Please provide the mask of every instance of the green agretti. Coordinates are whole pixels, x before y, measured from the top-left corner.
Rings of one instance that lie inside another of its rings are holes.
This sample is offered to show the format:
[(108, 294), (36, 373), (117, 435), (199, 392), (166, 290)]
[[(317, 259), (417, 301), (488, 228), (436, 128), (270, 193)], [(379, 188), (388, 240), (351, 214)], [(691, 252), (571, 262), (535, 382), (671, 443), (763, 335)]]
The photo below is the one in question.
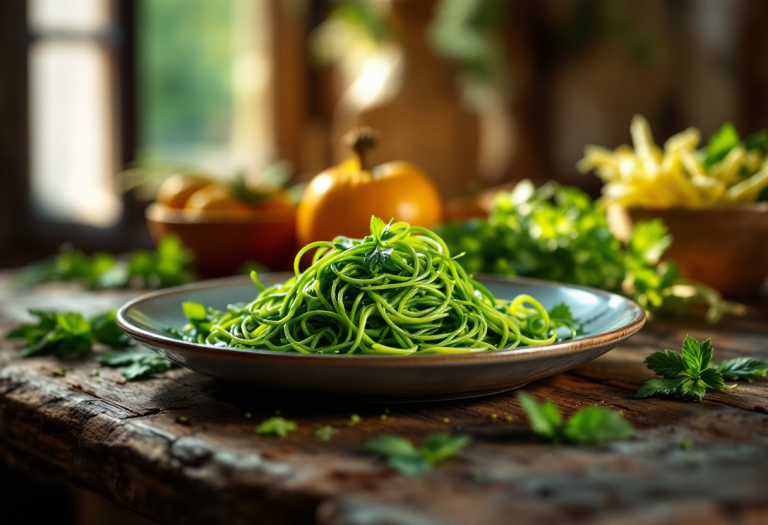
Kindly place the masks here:
[[(558, 327), (567, 327), (569, 337), (576, 334), (576, 326), (570, 315), (550, 315), (540, 303), (528, 295), (521, 295), (510, 301), (496, 299), (486, 287), (471, 278), (450, 254), (443, 240), (430, 230), (401, 222), (388, 224), (372, 216), (369, 236), (361, 240), (338, 237), (332, 242), (314, 242), (303, 248), (294, 259), (295, 276), (284, 283), (264, 288), (253, 271), (252, 280), (261, 293), (248, 305), (230, 305), (227, 312), (218, 312), (195, 303), (185, 303), (184, 310), (190, 322), (179, 336), (189, 341), (219, 346), (302, 353), (403, 355), (414, 354), (452, 354), (553, 343), (558, 337)], [(311, 266), (301, 274), (299, 264), (303, 255), (316, 248)], [(568, 309), (561, 305), (556, 308), (561, 312)]]

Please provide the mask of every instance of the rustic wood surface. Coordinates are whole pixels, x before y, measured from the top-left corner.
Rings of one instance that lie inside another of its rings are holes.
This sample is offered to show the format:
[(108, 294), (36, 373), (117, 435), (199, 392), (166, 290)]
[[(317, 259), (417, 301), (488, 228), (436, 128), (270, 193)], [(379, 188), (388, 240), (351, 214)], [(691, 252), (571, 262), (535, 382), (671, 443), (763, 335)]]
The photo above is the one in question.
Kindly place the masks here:
[[(621, 410), (639, 431), (634, 439), (597, 446), (555, 446), (535, 441), (513, 392), (480, 399), (426, 404), (380, 406), (330, 403), (309, 395), (294, 399), (216, 381), (179, 369), (144, 382), (125, 383), (116, 369), (103, 368), (94, 377), (95, 358), (66, 362), (53, 358), (18, 358), (21, 341), (0, 341), (0, 455), (18, 469), (59, 477), (97, 492), (160, 523), (300, 523), (329, 525), (551, 523), (661, 524), (767, 523), (768, 511), (768, 380), (740, 384), (736, 391), (709, 394), (701, 404), (669, 400), (635, 400), (632, 393), (650, 373), (641, 362), (649, 353), (664, 348), (678, 349), (685, 334), (714, 340), (716, 359), (750, 355), (768, 359), (768, 302), (752, 302), (745, 317), (728, 319), (713, 328), (696, 319), (655, 320), (630, 341), (590, 364), (525, 387), (533, 397), (555, 399), (567, 414), (593, 403)], [(363, 450), (365, 441), (387, 431), (420, 441), (435, 430), (471, 434), (475, 441), (459, 455), (419, 478), (402, 478)], [(6, 277), (0, 279), (0, 333), (22, 321), (27, 307), (61, 308), (90, 314), (122, 303), (131, 293), (87, 292), (74, 286), (46, 285), (24, 292), (8, 290)], [(283, 439), (255, 435), (254, 426), (276, 412), (298, 423), (298, 430)], [(326, 443), (313, 436), (316, 428), (329, 424), (339, 431)], [(359, 425), (347, 426), (352, 413), (362, 416)], [(190, 418), (189, 426), (175, 422), (182, 415)], [(51, 374), (69, 368), (61, 378)]]

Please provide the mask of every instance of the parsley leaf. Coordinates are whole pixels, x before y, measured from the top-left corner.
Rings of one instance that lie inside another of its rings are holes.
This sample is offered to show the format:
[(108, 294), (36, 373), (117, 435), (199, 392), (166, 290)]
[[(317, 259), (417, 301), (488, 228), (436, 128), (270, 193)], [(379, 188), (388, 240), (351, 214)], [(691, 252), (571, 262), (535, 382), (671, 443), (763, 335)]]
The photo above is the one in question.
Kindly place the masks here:
[(116, 312), (112, 311), (95, 317), (88, 321), (78, 313), (64, 313), (52, 311), (36, 310), (29, 310), (30, 314), (38, 319), (37, 322), (23, 324), (7, 333), (5, 338), (22, 338), (26, 339), (26, 345), (21, 352), (22, 357), (28, 357), (42, 355), (55, 355), (61, 357), (75, 357), (84, 355), (90, 352), (94, 342), (99, 342), (114, 347), (124, 347), (132, 344), (132, 340), (121, 331), (115, 320)]
[(156, 373), (162, 373), (171, 369), (174, 365), (172, 362), (153, 352), (139, 351), (107, 351), (99, 354), (98, 359), (99, 364), (112, 367), (124, 366), (125, 368), (121, 371), (121, 375), (128, 381), (133, 381), (147, 378)]
[[(710, 339), (701, 343), (686, 334), (682, 347), (682, 354), (678, 354), (669, 350), (654, 353), (647, 357), (644, 362), (652, 371), (666, 379), (649, 379), (642, 384), (636, 393), (635, 397), (644, 398), (660, 395), (679, 395), (686, 401), (700, 401), (705, 397), (707, 389), (714, 390), (730, 389), (736, 387), (726, 387), (724, 380), (734, 380), (738, 372), (725, 378), (719, 368), (713, 368), (709, 366), (713, 355), (713, 346)], [(729, 364), (727, 368), (733, 366), (736, 371), (741, 366), (735, 362), (733, 365)], [(764, 363), (767, 371), (768, 364)]]
[(649, 379), (642, 383), (635, 395), (636, 398), (646, 398), (658, 395), (674, 395), (678, 393), (680, 387), (684, 381), (684, 379), (678, 378), (669, 378), (667, 379)]
[(567, 421), (563, 430), (563, 434), (568, 442), (577, 444), (598, 443), (610, 440), (625, 439), (634, 436), (634, 430), (627, 420), (622, 417), (618, 412), (602, 407), (593, 406), (579, 410)]
[(527, 414), (533, 431), (547, 439), (556, 440), (560, 431), (562, 424), (560, 411), (554, 402), (547, 400), (541, 403), (537, 403), (533, 398), (521, 391), (517, 396), (521, 406)]
[(398, 472), (406, 476), (414, 476), (430, 470), (436, 464), (455, 455), (471, 442), (471, 437), (464, 435), (453, 435), (445, 433), (434, 433), (427, 437), (423, 446), (418, 450), (411, 441), (402, 437), (384, 434), (366, 443), (366, 449), (377, 454), (385, 457), (389, 466)]
[(731, 381), (745, 380), (750, 381), (759, 377), (764, 377), (768, 371), (768, 363), (757, 358), (745, 357), (741, 357), (723, 361), (717, 368), (724, 380)]
[(549, 441), (576, 444), (593, 444), (611, 440), (626, 439), (634, 435), (634, 430), (630, 423), (619, 413), (604, 407), (591, 406), (578, 410), (573, 416), (563, 423), (560, 412), (555, 403), (549, 400), (538, 403), (531, 397), (523, 392), (519, 392), (518, 399), (522, 408), (526, 411), (533, 431)]
[(53, 258), (29, 265), (15, 283), (18, 286), (29, 286), (48, 281), (72, 281), (81, 283), (90, 288), (100, 289), (124, 288), (132, 285), (151, 288), (173, 286), (195, 280), (195, 276), (189, 269), (193, 257), (191, 252), (185, 248), (177, 236), (170, 234), (163, 237), (158, 244), (156, 251), (136, 250), (119, 257), (103, 252), (98, 252), (90, 256), (68, 244), (63, 245)]
[(648, 368), (664, 378), (676, 378), (685, 372), (686, 368), (686, 364), (681, 354), (668, 350), (661, 352), (656, 352), (647, 357), (644, 362), (647, 364)]
[(325, 425), (325, 426), (317, 428), (314, 435), (323, 441), (329, 441), (338, 430), (329, 425)]
[(121, 329), (117, 323), (116, 316), (117, 312), (114, 310), (90, 318), (91, 329), (95, 340), (110, 347), (117, 348), (131, 346), (133, 343), (132, 339)]
[(296, 422), (289, 421), (281, 417), (277, 416), (268, 419), (262, 422), (259, 426), (255, 428), (255, 432), (261, 435), (274, 435), (280, 437), (285, 437), (289, 433), (294, 431), (298, 428)]

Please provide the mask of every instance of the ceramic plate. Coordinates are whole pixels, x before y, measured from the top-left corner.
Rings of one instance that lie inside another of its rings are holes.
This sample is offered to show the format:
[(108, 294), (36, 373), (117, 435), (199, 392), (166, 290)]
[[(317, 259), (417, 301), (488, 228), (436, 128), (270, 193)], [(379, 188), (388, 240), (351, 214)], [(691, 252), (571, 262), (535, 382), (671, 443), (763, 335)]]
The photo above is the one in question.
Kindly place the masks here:
[[(498, 298), (511, 299), (520, 294), (530, 294), (548, 308), (564, 301), (579, 319), (585, 322), (584, 332), (576, 339), (549, 345), (455, 355), (393, 356), (357, 355), (309, 355), (221, 348), (180, 341), (166, 333), (164, 327), (182, 328), (186, 321), (180, 305), (186, 300), (224, 310), (229, 303), (250, 302), (258, 293), (247, 277), (241, 277), (213, 280), (147, 294), (128, 303), (118, 311), (118, 321), (122, 329), (141, 344), (186, 368), (207, 376), (251, 385), (262, 388), (321, 393), (357, 401), (370, 400), (405, 401), (470, 397), (509, 390), (534, 380), (559, 373), (599, 357), (638, 331), (646, 321), (644, 311), (635, 303), (617, 295), (593, 289), (528, 279), (481, 276), (477, 278)], [(265, 285), (285, 280), (290, 274), (265, 274), (259, 277)]]

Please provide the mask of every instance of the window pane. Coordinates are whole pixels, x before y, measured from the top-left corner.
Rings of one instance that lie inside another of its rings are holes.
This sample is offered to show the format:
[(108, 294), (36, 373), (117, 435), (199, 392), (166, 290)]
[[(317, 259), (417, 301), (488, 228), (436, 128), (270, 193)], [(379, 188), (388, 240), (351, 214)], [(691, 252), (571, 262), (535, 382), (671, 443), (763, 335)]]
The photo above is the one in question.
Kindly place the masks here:
[(109, 8), (107, 0), (28, 0), (28, 7), (30, 28), (35, 32), (54, 31), (70, 31), (93, 32), (105, 30), (109, 23)]
[(270, 81), (268, 11), (268, 0), (142, 0), (139, 11), (140, 123), (141, 157), (192, 164), (222, 174), (230, 174), (242, 169), (252, 172), (263, 167), (271, 153), (271, 114), (268, 100)]
[(44, 215), (57, 220), (106, 226), (116, 222), (120, 210), (120, 202), (113, 189), (112, 177), (115, 172), (111, 115), (109, 63), (107, 52), (96, 43), (44, 40), (33, 44), (30, 53), (31, 97), (31, 141), (32, 195), (35, 208)]

